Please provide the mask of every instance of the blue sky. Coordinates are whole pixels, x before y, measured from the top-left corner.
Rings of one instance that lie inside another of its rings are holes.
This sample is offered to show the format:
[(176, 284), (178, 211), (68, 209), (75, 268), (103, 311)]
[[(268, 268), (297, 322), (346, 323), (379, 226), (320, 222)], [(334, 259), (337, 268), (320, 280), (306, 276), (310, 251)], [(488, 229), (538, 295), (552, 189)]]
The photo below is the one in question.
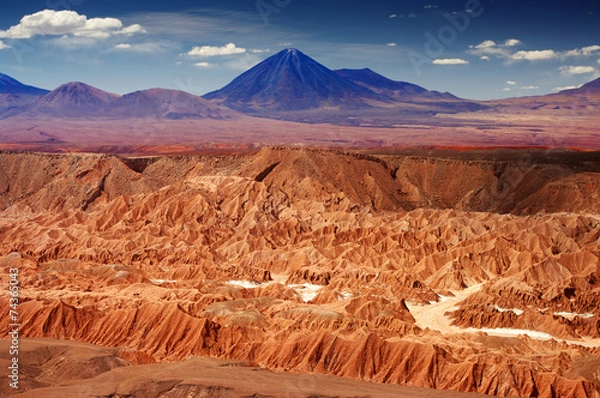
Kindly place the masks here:
[(392, 79), (412, 82), (433, 90), (448, 91), (465, 98), (487, 99), (548, 93), (560, 88), (575, 87), (600, 76), (600, 4), (597, 0), (577, 1), (445, 0), (380, 1), (248, 0), (219, 1), (187, 0), (134, 1), (122, 0), (3, 0), (0, 22), (0, 71), (27, 83), (50, 89), (69, 81), (81, 81), (118, 94), (154, 87), (181, 89), (199, 95), (222, 87), (246, 69), (284, 48), (295, 47), (332, 69), (368, 67)]

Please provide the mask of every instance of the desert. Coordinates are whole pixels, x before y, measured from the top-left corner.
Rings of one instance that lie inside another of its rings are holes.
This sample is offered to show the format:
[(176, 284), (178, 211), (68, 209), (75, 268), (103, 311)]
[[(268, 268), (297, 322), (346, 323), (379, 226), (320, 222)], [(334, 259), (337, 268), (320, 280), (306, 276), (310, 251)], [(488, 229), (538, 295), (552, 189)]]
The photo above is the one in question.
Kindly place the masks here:
[[(531, 150), (528, 159), (519, 159), (524, 150), (492, 150), (473, 152), (425, 150), (400, 155), (348, 152), (326, 149), (268, 147), (256, 151), (226, 154), (131, 157), (97, 154), (2, 153), (0, 252), (3, 271), (18, 267), (20, 292), (19, 316), (22, 345), (51, 360), (46, 365), (27, 364), (21, 381), (24, 391), (51, 396), (77, 396), (78, 389), (109, 377), (100, 396), (199, 396), (206, 384), (156, 380), (126, 384), (124, 370), (149, 365), (189, 364), (197, 357), (220, 358), (278, 374), (314, 375), (312, 391), (281, 391), (260, 396), (357, 396), (350, 393), (324, 393), (332, 381), (319, 379), (316, 375), (332, 375), (375, 383), (363, 396), (415, 396), (411, 390), (384, 390), (388, 386), (422, 387), (499, 396), (598, 396), (600, 321), (598, 311), (600, 268), (599, 167), (592, 152), (556, 152), (551, 156)], [(105, 354), (54, 357), (77, 342), (88, 343)], [(68, 365), (72, 360), (88, 371), (57, 382), (49, 373)], [(234, 396), (240, 388), (211, 383), (218, 388), (204, 396)], [(3, 295), (2, 310), (8, 312), (9, 302)]]

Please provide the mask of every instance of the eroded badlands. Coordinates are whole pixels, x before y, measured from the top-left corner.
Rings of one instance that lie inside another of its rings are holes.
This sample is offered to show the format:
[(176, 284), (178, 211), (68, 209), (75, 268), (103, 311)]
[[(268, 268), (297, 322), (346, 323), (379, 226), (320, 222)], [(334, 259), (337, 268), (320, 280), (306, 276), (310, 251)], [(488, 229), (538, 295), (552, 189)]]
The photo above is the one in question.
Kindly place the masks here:
[[(523, 160), (469, 160), (431, 156), (366, 155), (301, 149), (268, 148), (252, 154), (124, 159), (108, 155), (0, 153), (0, 261), (3, 289), (6, 293), (8, 269), (18, 267), (21, 293), (19, 311), (22, 338), (50, 338), (114, 348), (110, 363), (80, 362), (81, 379), (95, 380), (106, 372), (150, 364), (183, 361), (193, 356), (236, 360), (274, 372), (333, 375), (364, 381), (503, 396), (600, 397), (600, 165), (588, 158), (543, 163), (534, 156)], [(23, 390), (52, 393), (62, 382), (34, 366), (24, 369)], [(183, 396), (191, 390), (155, 382), (155, 396)], [(104, 384), (102, 396), (114, 396), (123, 383)], [(8, 314), (8, 296), (2, 293), (0, 311)], [(3, 316), (0, 327), (5, 330), (9, 321)], [(2, 384), (0, 394), (11, 392)]]

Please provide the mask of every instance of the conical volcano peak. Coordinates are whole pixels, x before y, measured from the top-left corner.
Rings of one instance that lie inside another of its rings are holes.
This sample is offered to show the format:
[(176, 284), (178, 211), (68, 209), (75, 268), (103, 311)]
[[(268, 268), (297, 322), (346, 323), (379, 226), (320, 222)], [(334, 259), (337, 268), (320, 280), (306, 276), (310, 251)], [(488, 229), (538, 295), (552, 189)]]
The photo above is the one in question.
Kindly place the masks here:
[(236, 78), (231, 83), (220, 90), (208, 94), (203, 97), (210, 100), (218, 100), (228, 106), (238, 110), (250, 112), (279, 111), (287, 111), (318, 108), (324, 106), (340, 106), (348, 108), (364, 107), (367, 100), (376, 100), (380, 97), (370, 90), (347, 80), (297, 49), (293, 48), (287, 48), (270, 57)]

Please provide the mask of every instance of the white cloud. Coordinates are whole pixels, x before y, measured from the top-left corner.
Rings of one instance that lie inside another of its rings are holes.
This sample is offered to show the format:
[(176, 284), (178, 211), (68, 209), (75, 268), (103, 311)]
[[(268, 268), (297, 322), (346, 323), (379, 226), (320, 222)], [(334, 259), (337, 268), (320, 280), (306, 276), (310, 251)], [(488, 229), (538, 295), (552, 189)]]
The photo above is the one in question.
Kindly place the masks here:
[(488, 61), (490, 56), (493, 56), (497, 58), (503, 58), (507, 59), (511, 57), (511, 53), (508, 49), (506, 43), (511, 44), (515, 42), (521, 42), (516, 39), (509, 39), (503, 44), (499, 44), (492, 40), (486, 40), (476, 45), (470, 45), (469, 48), (468, 53), (481, 56), (481, 57), (486, 56)]
[(397, 43), (391, 42), (387, 43), (386, 42), (386, 46), (391, 47), (396, 47), (397, 45)]
[(554, 59), (559, 58), (563, 59), (567, 57), (586, 57), (600, 54), (600, 45), (593, 45), (567, 51), (556, 51), (551, 49), (541, 50), (535, 50), (527, 51), (523, 50), (515, 52), (513, 48), (523, 44), (520, 40), (511, 37), (500, 44), (492, 40), (485, 40), (478, 44), (469, 46), (468, 53), (482, 57), (494, 57), (511, 61), (534, 61)]
[(591, 46), (583, 47), (582, 50), (583, 55), (587, 56), (595, 54), (596, 52), (600, 52), (600, 45), (593, 45)]
[(222, 47), (206, 46), (201, 47), (197, 46), (192, 48), (187, 54), (191, 56), (206, 57), (228, 55), (241, 54), (246, 53), (246, 49), (238, 47), (233, 43), (229, 43)]
[(506, 87), (501, 90), (505, 92), (511, 91), (511, 88), (510, 87)]
[(115, 18), (94, 18), (85, 21), (85, 23), (82, 27), (77, 29), (72, 32), (74, 36), (83, 37), (101, 38), (105, 38), (109, 37), (118, 30), (122, 28), (123, 25), (121, 21)]
[(37, 35), (61, 35), (71, 33), (77, 30), (85, 27), (87, 16), (80, 15), (73, 11), (62, 11), (58, 12), (51, 10), (44, 10), (33, 14), (24, 16), (18, 25), (14, 25), (6, 31), (0, 31), (0, 37), (16, 39), (27, 39)]
[(251, 53), (257, 54), (264, 53), (269, 53), (272, 51), (269, 49), (252, 49), (248, 51)]
[(214, 66), (215, 65), (207, 62), (197, 62), (199, 63), (195, 63), (194, 66), (204, 68), (209, 68)]
[(481, 55), (480, 60), (484, 60), (489, 61), (490, 59), (490, 57), (486, 55), (483, 56), (482, 57)]
[(572, 50), (566, 51), (563, 55), (566, 57), (575, 57), (583, 55), (580, 49), (574, 49)]
[(141, 25), (137, 24), (134, 24), (129, 26), (118, 31), (114, 32), (114, 34), (119, 35), (125, 35), (130, 36), (137, 33), (147, 33), (147, 32)]
[(157, 42), (149, 42), (145, 43), (139, 43), (135, 44), (123, 43), (115, 45), (114, 48), (117, 50), (132, 52), (141, 53), (156, 53), (165, 51), (167, 46), (163, 43)]
[(482, 49), (496, 47), (496, 43), (492, 40), (486, 40), (475, 46), (471, 46), (471, 48)]
[(454, 58), (450, 59), (437, 59), (433, 61), (433, 64), (438, 65), (462, 65), (469, 64), (469, 62), (465, 60), (457, 58)]
[(599, 52), (600, 52), (600, 45), (590, 45), (592, 46), (583, 47), (578, 49), (574, 49), (567, 51), (563, 54), (566, 57), (585, 57), (594, 55)]
[(438, 6), (437, 5), (433, 5), (429, 4), (430, 5), (426, 5), (425, 4), (424, 9), (431, 9), (438, 8)]
[(507, 83), (506, 84), (510, 85), (514, 85), (518, 84), (514, 81), (509, 80), (505, 82)]
[(529, 85), (531, 86), (526, 86), (520, 87), (520, 89), (525, 90), (535, 90), (539, 89), (539, 86)]
[(546, 60), (551, 59), (557, 57), (557, 53), (553, 50), (534, 50), (532, 51), (519, 51), (510, 57), (514, 60), (524, 60), (531, 61)]
[(520, 40), (516, 39), (507, 39), (504, 44), (505, 47), (513, 47), (518, 45), (522, 43)]
[(563, 66), (558, 69), (564, 74), (567, 75), (573, 75), (584, 74), (593, 73), (595, 72), (595, 68), (590, 66)]
[(576, 85), (578, 86), (574, 86), (556, 87), (551, 90), (553, 91), (560, 91), (576, 89), (581, 87), (583, 85)]
[(399, 17), (398, 16), (398, 15), (394, 13), (395, 14), (392, 14), (388, 17), (391, 19)]
[(0, 50), (5, 49), (11, 48), (11, 46), (4, 43), (0, 40)]
[(145, 32), (144, 28), (139, 25), (133, 25), (123, 28), (123, 24), (119, 19), (113, 18), (94, 18), (88, 19), (85, 15), (81, 15), (74, 11), (65, 11), (44, 10), (33, 14), (24, 16), (18, 25), (14, 25), (5, 31), (0, 31), (0, 38), (23, 39), (27, 39), (37, 36), (59, 36), (70, 35), (78, 37), (101, 38), (106, 38), (113, 35), (141, 33)]

